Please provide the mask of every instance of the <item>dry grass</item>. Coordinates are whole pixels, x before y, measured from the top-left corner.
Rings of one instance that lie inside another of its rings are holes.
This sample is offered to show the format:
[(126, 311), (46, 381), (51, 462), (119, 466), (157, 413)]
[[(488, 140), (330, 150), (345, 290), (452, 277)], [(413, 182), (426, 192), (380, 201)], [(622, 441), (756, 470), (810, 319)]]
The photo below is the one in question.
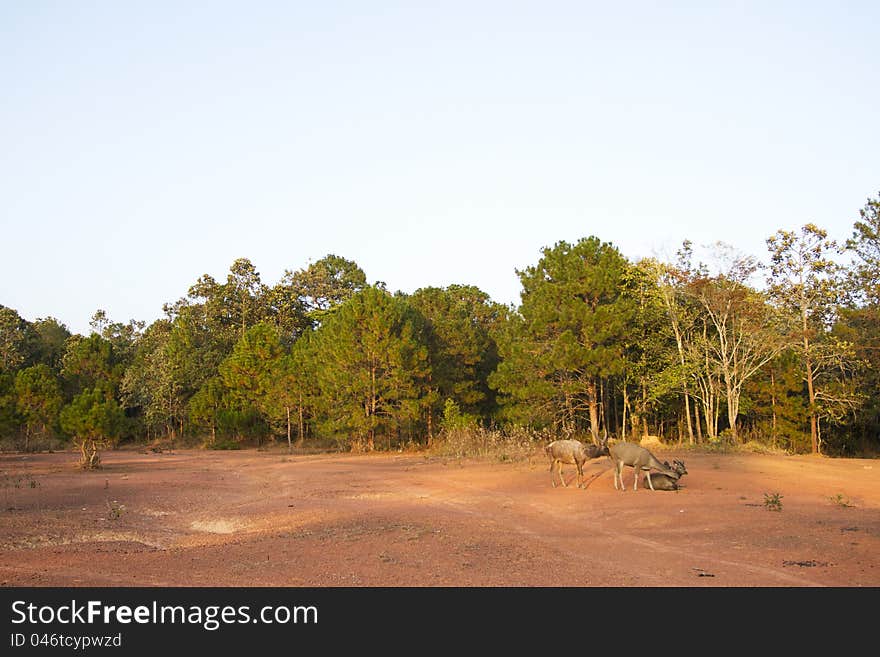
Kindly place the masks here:
[(479, 427), (470, 427), (444, 430), (430, 450), (436, 455), (454, 458), (470, 458), (489, 459), (501, 461), (523, 461), (528, 459), (546, 444), (556, 438), (548, 432), (539, 432), (517, 427), (506, 430), (492, 430)]

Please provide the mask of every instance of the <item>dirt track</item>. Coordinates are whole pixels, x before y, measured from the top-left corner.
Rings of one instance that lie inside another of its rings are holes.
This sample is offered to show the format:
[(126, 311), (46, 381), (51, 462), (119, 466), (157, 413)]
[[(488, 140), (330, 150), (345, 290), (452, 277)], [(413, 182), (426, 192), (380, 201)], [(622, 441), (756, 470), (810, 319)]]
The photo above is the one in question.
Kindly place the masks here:
[[(661, 459), (684, 458), (689, 471), (678, 492), (615, 491), (607, 459), (594, 460), (585, 470), (589, 489), (551, 488), (547, 460), (519, 463), (457, 462), (415, 455), (350, 455), (288, 456), (281, 452), (221, 452), (187, 451), (159, 454), (118, 451), (104, 454), (105, 470), (89, 473), (75, 470), (75, 454), (0, 455), (0, 586), (416, 586), (880, 586), (880, 461), (663, 451)], [(782, 511), (767, 510), (764, 493), (781, 493)], [(574, 466), (565, 466), (566, 478), (573, 480)], [(627, 469), (625, 479), (631, 489), (632, 469)]]

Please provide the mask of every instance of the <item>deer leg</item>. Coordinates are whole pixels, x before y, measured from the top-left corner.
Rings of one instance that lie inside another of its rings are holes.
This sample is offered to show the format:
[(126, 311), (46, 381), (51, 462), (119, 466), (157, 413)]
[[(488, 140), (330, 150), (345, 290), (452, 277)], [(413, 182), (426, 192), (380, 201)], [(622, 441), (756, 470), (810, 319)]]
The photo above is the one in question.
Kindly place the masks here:
[(650, 473), (649, 469), (647, 472), (646, 470), (646, 478), (650, 489), (653, 491), (655, 490), (652, 484)]
[(633, 490), (636, 491), (637, 489), (639, 474), (639, 470), (638, 466), (633, 466), (634, 474), (634, 485)]
[(583, 463), (579, 462), (576, 462), (578, 473), (578, 488), (584, 488), (583, 475)]
[(554, 489), (557, 485), (554, 475), (553, 471), (556, 464), (556, 463), (555, 459), (551, 459), (549, 471), (551, 476), (551, 482)]
[(562, 461), (559, 461), (558, 464), (559, 476), (561, 480), (563, 487), (567, 487), (567, 484), (564, 477), (563, 470), (563, 466)]

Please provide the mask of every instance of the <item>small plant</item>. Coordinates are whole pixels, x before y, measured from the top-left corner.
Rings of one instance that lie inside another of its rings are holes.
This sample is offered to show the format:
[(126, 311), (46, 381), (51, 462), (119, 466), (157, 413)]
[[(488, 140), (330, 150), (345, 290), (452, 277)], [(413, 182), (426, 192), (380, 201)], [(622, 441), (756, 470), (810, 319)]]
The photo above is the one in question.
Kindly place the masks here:
[(121, 517), (125, 510), (125, 506), (119, 503), (115, 500), (111, 501), (107, 500), (108, 514), (108, 519), (112, 520), (116, 520)]
[(781, 500), (783, 496), (779, 492), (773, 493), (764, 493), (764, 505), (767, 510), (772, 511), (782, 511), (782, 504)]
[(835, 495), (828, 498), (831, 503), (837, 505), (841, 507), (853, 507), (854, 505), (849, 497), (841, 493)]

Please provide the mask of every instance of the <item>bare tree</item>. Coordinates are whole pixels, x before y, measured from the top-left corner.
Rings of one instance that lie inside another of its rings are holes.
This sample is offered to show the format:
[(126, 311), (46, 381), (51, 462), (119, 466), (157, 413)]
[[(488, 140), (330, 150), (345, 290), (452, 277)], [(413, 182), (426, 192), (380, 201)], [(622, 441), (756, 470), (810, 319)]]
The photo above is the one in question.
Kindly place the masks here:
[(697, 279), (691, 285), (691, 292), (699, 302), (705, 318), (705, 328), (703, 346), (706, 369), (717, 368), (723, 382), (730, 430), (734, 440), (738, 440), (737, 423), (743, 384), (786, 347), (786, 342), (780, 338), (780, 315), (766, 300), (765, 296), (747, 284), (759, 267), (754, 258), (736, 253), (725, 245), (718, 244), (722, 262), (722, 272), (715, 276)]
[(837, 249), (836, 243), (827, 237), (827, 232), (809, 222), (799, 232), (780, 230), (766, 241), (770, 252), (771, 266), (768, 280), (770, 295), (778, 307), (791, 313), (797, 319), (797, 327), (790, 335), (790, 346), (801, 355), (808, 397), (812, 453), (820, 454), (819, 417), (819, 400), (827, 394), (817, 390), (817, 379), (821, 373), (839, 368), (846, 359), (847, 349), (845, 343), (829, 340), (830, 330), (840, 293), (840, 266), (830, 258)]

